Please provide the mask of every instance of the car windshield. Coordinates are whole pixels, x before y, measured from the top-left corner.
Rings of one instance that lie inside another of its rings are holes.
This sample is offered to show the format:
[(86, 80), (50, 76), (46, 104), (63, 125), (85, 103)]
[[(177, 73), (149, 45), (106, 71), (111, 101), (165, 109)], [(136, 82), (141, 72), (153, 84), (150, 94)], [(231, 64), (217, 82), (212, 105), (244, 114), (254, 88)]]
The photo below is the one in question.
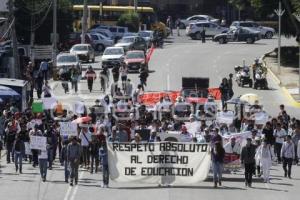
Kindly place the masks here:
[(62, 56), (59, 56), (57, 60), (57, 62), (61, 63), (76, 62), (77, 62), (77, 60), (76, 56), (72, 55), (66, 55)]
[(104, 51), (104, 55), (119, 55), (123, 54), (123, 50), (121, 49), (107, 49)]
[(134, 37), (125, 37), (127, 38), (122, 38), (120, 42), (123, 43), (133, 43), (134, 41)]
[(139, 32), (139, 36), (144, 37), (150, 37), (151, 36), (150, 32)]
[(79, 46), (74, 46), (72, 49), (76, 51), (87, 51), (88, 50), (88, 46), (83, 45), (85, 46), (81, 45)]
[(127, 54), (126, 57), (128, 59), (143, 59), (144, 57), (144, 56), (143, 52), (131, 52)]

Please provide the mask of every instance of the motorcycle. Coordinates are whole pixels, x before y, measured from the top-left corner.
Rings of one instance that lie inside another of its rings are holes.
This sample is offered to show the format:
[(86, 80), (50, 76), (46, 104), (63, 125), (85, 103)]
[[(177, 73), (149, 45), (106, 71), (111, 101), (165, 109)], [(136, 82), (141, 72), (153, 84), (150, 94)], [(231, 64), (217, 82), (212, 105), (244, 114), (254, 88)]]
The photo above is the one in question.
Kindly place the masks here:
[(259, 89), (257, 88), (264, 89), (268, 89), (268, 83), (266, 78), (266, 74), (264, 73), (262, 69), (258, 69), (257, 71), (256, 69), (255, 76), (254, 89)]
[(246, 85), (249, 85), (247, 86), (252, 87), (253, 83), (252, 79), (250, 77), (250, 70), (249, 66), (243, 66), (245, 67), (237, 66), (235, 68), (236, 77), (236, 81), (238, 85), (238, 86), (243, 87)]

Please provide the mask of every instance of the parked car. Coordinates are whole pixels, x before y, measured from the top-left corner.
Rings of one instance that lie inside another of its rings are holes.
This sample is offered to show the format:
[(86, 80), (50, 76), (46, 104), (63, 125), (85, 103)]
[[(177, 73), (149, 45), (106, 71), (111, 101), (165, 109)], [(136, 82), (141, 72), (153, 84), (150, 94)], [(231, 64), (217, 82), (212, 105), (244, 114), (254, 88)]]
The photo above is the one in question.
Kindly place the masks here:
[(240, 28), (236, 29), (232, 29), (226, 33), (219, 34), (214, 37), (213, 40), (213, 41), (218, 42), (221, 44), (225, 44), (228, 42), (245, 42), (249, 44), (253, 44), (254, 42), (259, 40), (261, 39), (261, 35), (259, 31), (255, 31), (251, 29), (247, 28)]
[(124, 56), (124, 51), (123, 47), (107, 47), (104, 52), (102, 58), (102, 66), (105, 67), (103, 66), (109, 67), (113, 67), (115, 65), (120, 65), (121, 62), (123, 62)]
[[(80, 44), (81, 42), (81, 34), (83, 33), (79, 32), (75, 32), (70, 34), (68, 39), (65, 43), (65, 47), (68, 49), (72, 47), (73, 45)], [(85, 43), (93, 45), (92, 44), (92, 40), (88, 34), (86, 34), (85, 37)]]
[(142, 31), (138, 32), (138, 35), (143, 38), (146, 42), (148, 47), (150, 47), (152, 43), (153, 39), (153, 31)]
[(244, 27), (250, 28), (255, 31), (259, 31), (261, 34), (263, 38), (271, 39), (274, 35), (276, 30), (270, 27), (261, 26), (257, 23), (253, 21), (233, 21), (230, 27), (231, 29), (235, 28)]
[(181, 19), (180, 22), (179, 28), (180, 27), (182, 29), (187, 28), (190, 23), (194, 23), (202, 21), (202, 22), (204, 21), (208, 21), (218, 23), (219, 21), (219, 19), (216, 19), (208, 15), (194, 15), (185, 19)]
[(143, 50), (145, 53), (147, 50), (147, 44), (145, 40), (141, 37), (137, 36), (132, 36), (128, 37), (124, 37), (116, 44), (114, 45), (117, 47), (123, 47), (124, 49), (124, 51), (133, 50)]
[(90, 33), (90, 36), (92, 39), (93, 46), (95, 50), (100, 52), (104, 51), (106, 47), (109, 47), (114, 45), (114, 41), (113, 40), (108, 38), (101, 34), (97, 33)]
[(226, 33), (229, 29), (225, 27), (223, 27), (213, 22), (212, 22), (206, 21), (208, 22), (203, 22), (191, 23), (186, 29), (186, 34), (192, 38), (193, 39), (197, 39), (197, 40), (201, 39), (201, 33), (204, 28), (206, 37), (213, 37), (218, 34), (222, 33)]
[(70, 50), (70, 53), (75, 54), (76, 54), (81, 61), (84, 61), (89, 62), (91, 60), (93, 62), (95, 62), (95, 54), (94, 50), (90, 44), (76, 44), (78, 45), (74, 45)]
[(123, 37), (124, 33), (128, 32), (128, 28), (127, 27), (115, 26), (110, 26), (97, 24), (93, 26), (92, 29), (105, 29), (110, 31), (113, 35), (116, 40), (117, 40)]
[(92, 33), (98, 33), (105, 36), (106, 37), (110, 39), (114, 40), (114, 36), (109, 30), (105, 29), (98, 28), (100, 29), (91, 29), (87, 32)]
[(72, 68), (74, 66), (79, 70), (81, 71), (82, 70), (81, 63), (77, 55), (76, 54), (68, 53), (60, 53), (59, 55), (58, 53), (56, 60), (57, 60), (56, 67), (58, 70), (62, 70), (61, 69), (65, 72), (66, 72)]
[(127, 66), (129, 72), (132, 71), (139, 71), (140, 69), (140, 68), (144, 67), (148, 68), (148, 66), (146, 60), (145, 53), (143, 51), (139, 51), (135, 50), (133, 51), (129, 51), (126, 53), (124, 61)]

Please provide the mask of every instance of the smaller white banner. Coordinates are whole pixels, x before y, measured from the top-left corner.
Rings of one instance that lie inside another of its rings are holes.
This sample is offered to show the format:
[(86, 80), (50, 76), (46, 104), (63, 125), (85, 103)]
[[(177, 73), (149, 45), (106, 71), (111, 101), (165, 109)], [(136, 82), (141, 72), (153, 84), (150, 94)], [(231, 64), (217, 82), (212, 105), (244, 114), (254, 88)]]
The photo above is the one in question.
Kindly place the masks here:
[(42, 136), (30, 136), (30, 149), (45, 150), (46, 150), (47, 138)]
[(76, 136), (78, 135), (77, 130), (77, 125), (76, 123), (68, 122), (60, 122), (60, 135), (69, 136)]

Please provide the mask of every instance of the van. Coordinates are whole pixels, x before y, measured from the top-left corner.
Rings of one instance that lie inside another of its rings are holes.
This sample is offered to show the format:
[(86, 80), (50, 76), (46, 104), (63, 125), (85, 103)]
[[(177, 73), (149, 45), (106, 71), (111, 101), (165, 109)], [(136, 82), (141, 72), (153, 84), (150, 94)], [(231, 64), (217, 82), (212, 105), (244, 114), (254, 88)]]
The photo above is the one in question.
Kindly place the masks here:
[(113, 35), (115, 40), (118, 40), (122, 38), (124, 34), (128, 32), (128, 27), (114, 26), (99, 25), (95, 25), (94, 24), (93, 29), (102, 29), (109, 30)]

